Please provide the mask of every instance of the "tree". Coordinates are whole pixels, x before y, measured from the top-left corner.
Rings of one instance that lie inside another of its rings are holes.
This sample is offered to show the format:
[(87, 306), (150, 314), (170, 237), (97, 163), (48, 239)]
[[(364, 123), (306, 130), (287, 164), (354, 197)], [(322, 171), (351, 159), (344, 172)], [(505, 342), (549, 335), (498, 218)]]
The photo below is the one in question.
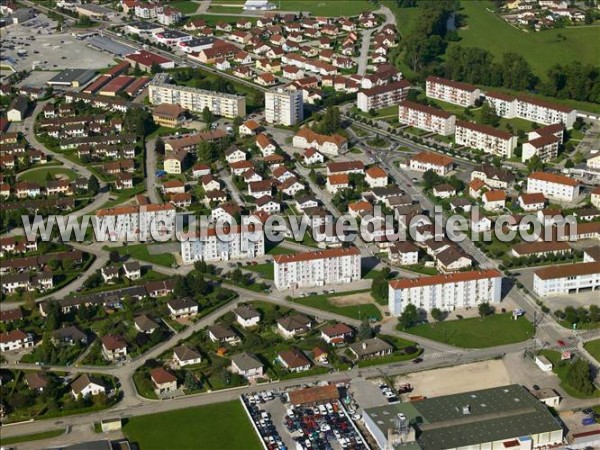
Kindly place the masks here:
[(155, 145), (155, 152), (160, 155), (165, 155), (165, 144), (163, 139), (160, 136), (156, 138)]
[(585, 359), (579, 359), (572, 363), (567, 373), (567, 381), (574, 389), (583, 394), (590, 395), (594, 392), (594, 388), (590, 364)]
[(48, 301), (45, 308), (46, 312), (46, 317), (44, 323), (46, 331), (53, 331), (59, 328), (62, 322), (62, 312), (59, 303), (55, 301)]
[(482, 318), (490, 315), (494, 312), (493, 307), (490, 306), (489, 303), (485, 302), (486, 303), (481, 303), (478, 307), (478, 312), (479, 314)]
[(214, 121), (214, 115), (210, 109), (206, 106), (205, 106), (202, 112), (202, 116), (203, 122), (205, 122), (207, 129), (211, 127), (210, 126)]
[(484, 102), (481, 107), (480, 118), (482, 124), (490, 125), (497, 128), (500, 124), (500, 117), (496, 113), (495, 108), (487, 102)]
[(114, 250), (111, 250), (109, 253), (109, 258), (110, 262), (115, 263), (115, 264), (120, 262), (121, 258), (121, 256), (118, 251)]
[(100, 185), (98, 179), (95, 175), (91, 175), (91, 176), (88, 180), (88, 188), (89, 192), (93, 195), (95, 195), (99, 192), (100, 188)]
[(440, 309), (436, 308), (433, 308), (430, 313), (433, 319), (438, 323), (442, 321), (444, 316), (443, 317), (443, 313)]
[(138, 136), (145, 136), (151, 132), (155, 126), (150, 112), (142, 108), (129, 108), (125, 115), (123, 122), (125, 130)]
[(154, 74), (162, 72), (162, 68), (161, 67), (158, 63), (154, 62), (151, 64), (150, 71), (153, 75)]
[(419, 321), (419, 314), (416, 306), (412, 304), (408, 304), (404, 309), (402, 313), (399, 318), (399, 323), (403, 329), (413, 328)]
[(133, 72), (133, 76), (138, 77), (142, 75), (142, 70), (140, 68), (138, 63), (136, 61)]
[(373, 336), (373, 331), (369, 323), (368, 319), (364, 319), (361, 323), (358, 329), (357, 334), (357, 340), (360, 341), (372, 338)]
[(202, 141), (198, 146), (197, 154), (198, 160), (209, 164), (213, 163), (217, 161), (219, 157), (219, 152), (215, 142), (211, 141)]

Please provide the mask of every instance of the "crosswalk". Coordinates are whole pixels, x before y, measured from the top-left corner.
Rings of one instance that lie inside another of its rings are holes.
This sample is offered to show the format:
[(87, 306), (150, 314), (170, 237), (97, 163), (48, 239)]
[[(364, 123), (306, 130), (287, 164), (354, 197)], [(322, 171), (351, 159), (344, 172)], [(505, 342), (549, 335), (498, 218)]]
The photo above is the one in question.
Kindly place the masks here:
[(438, 352), (430, 353), (426, 352), (423, 357), (424, 360), (437, 359), (439, 359), (451, 356), (457, 356), (464, 353), (464, 351), (460, 350), (449, 350), (447, 351)]

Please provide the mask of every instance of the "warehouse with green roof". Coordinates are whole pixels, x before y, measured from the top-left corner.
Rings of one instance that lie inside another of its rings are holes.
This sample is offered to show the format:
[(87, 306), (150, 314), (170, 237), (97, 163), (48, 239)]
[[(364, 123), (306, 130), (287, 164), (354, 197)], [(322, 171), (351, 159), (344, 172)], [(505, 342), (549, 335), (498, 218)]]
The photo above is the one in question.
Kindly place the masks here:
[(365, 409), (362, 414), (366, 426), (382, 449), (395, 448), (403, 450), (439, 450), (462, 449), (476, 450), (480, 449), (493, 450), (529, 450), (545, 448), (563, 443), (563, 427), (544, 405), (519, 384), (426, 399), (411, 403), (398, 403)]

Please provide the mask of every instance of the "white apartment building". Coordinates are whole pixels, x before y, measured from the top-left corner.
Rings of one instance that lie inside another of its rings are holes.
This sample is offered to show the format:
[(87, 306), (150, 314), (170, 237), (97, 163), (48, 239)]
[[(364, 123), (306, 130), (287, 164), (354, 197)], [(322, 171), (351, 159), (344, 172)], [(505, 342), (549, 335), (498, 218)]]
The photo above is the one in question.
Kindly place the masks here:
[(536, 155), (543, 161), (549, 161), (557, 157), (561, 139), (554, 135), (550, 134), (529, 141), (523, 144), (522, 149), (522, 162), (526, 162), (531, 158)]
[(355, 247), (331, 249), (285, 255), (278, 255), (274, 257), (274, 283), (278, 290), (323, 286), (331, 284), (348, 283), (359, 280), (361, 275), (361, 260), (360, 251)]
[(285, 90), (280, 88), (276, 90), (270, 91), (265, 93), (265, 119), (268, 123), (281, 124), (287, 126), (292, 126), (304, 119), (303, 108), (303, 94), (301, 90)]
[(542, 172), (534, 172), (527, 177), (527, 193), (533, 193), (538, 192), (543, 194), (547, 198), (558, 201), (573, 202), (578, 198), (581, 192), (581, 186), (578, 181), (569, 177), (557, 174)]
[(196, 261), (225, 261), (243, 259), (249, 259), (264, 256), (265, 250), (264, 231), (259, 227), (252, 225), (227, 228), (223, 227), (223, 233), (225, 237), (221, 239), (215, 228), (210, 228), (196, 237), (192, 237), (182, 240), (181, 245), (181, 251), (182, 259), (184, 264), (190, 264)]
[(116, 239), (114, 240), (126, 239), (128, 236), (143, 239), (147, 239), (168, 233), (173, 233), (175, 222), (176, 210), (174, 206), (170, 204), (150, 204), (139, 206), (127, 206), (105, 209), (101, 209), (96, 212), (97, 228), (97, 239)]
[(362, 90), (357, 93), (357, 106), (361, 111), (366, 112), (370, 111), (372, 108), (376, 110), (397, 104), (406, 98), (411, 85), (407, 80), (402, 80), (374, 87), (370, 89), (366, 89)]
[(206, 106), (215, 115), (232, 118), (239, 116), (242, 117), (246, 115), (246, 102), (244, 96), (214, 92), (183, 86), (178, 86), (165, 83), (166, 79), (162, 74), (158, 74), (149, 85), (149, 98), (151, 103), (155, 105), (166, 104), (180, 105), (182, 108), (197, 112), (202, 112)]
[(517, 136), (514, 136), (507, 132), (496, 129), (492, 127), (464, 121), (457, 121), (455, 131), (455, 140), (456, 144), (462, 145), (481, 150), (487, 153), (497, 155), (503, 157), (510, 158), (517, 145)]
[(464, 107), (473, 106), (478, 99), (480, 98), (481, 94), (480, 90), (475, 86), (467, 83), (458, 82), (434, 76), (429, 76), (426, 80), (426, 96), (432, 98)]
[(593, 291), (600, 290), (600, 263), (595, 261), (548, 267), (534, 271), (533, 291), (540, 297), (578, 293), (582, 291)]
[(501, 287), (502, 277), (499, 271), (493, 269), (491, 270), (462, 272), (418, 278), (394, 280), (389, 283), (389, 308), (392, 315), (399, 316), (408, 304), (413, 304), (419, 309), (430, 311), (435, 308), (445, 311), (452, 311), (456, 308), (475, 307), (482, 303), (498, 303), (501, 298)]
[(446, 136), (454, 134), (455, 128), (456, 117), (449, 113), (440, 109), (405, 100), (399, 103), (399, 122), (414, 127)]
[(577, 112), (575, 109), (543, 100), (522, 96), (513, 96), (498, 92), (487, 92), (486, 99), (489, 104), (494, 106), (496, 114), (505, 118), (519, 118), (547, 125), (562, 123), (567, 129), (571, 129), (577, 117)]

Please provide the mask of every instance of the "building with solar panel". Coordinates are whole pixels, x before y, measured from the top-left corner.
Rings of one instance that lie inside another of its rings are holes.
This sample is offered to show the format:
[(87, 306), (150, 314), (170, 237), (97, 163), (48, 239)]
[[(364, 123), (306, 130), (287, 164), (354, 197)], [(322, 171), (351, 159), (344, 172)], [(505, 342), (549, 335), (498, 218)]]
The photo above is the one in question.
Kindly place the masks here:
[(484, 449), (495, 450), (528, 450), (551, 448), (563, 442), (563, 428), (559, 420), (552, 415), (547, 407), (520, 385), (510, 385), (500, 387), (433, 398), (412, 402), (391, 404), (365, 409), (362, 414), (366, 427), (382, 449), (416, 450)]

